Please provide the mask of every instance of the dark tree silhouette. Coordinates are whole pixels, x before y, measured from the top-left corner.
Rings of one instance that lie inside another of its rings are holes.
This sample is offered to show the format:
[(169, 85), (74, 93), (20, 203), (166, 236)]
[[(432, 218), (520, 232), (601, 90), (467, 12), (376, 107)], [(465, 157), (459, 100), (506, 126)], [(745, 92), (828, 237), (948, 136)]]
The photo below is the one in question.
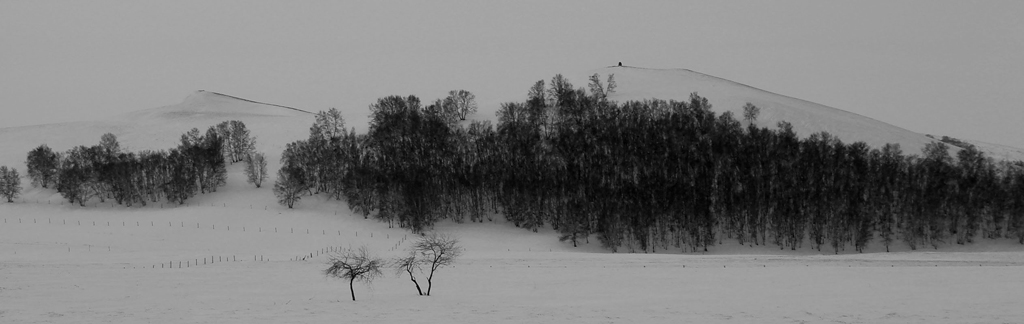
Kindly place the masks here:
[(385, 266), (385, 262), (371, 254), (365, 246), (361, 246), (357, 251), (348, 250), (329, 256), (328, 268), (323, 271), (326, 276), (348, 280), (352, 299), (354, 302), (356, 299), (353, 283), (358, 280), (366, 283), (370, 283), (377, 278), (382, 275), (381, 269)]
[(429, 270), (427, 277), (428, 287), (426, 294), (428, 297), (431, 293), (432, 287), (432, 280), (436, 271), (441, 267), (453, 265), (464, 249), (459, 244), (458, 239), (449, 234), (437, 233), (432, 233), (420, 238), (414, 246), (413, 251)]
[(28, 153), (28, 157), (26, 162), (27, 170), (27, 176), (31, 179), (33, 184), (37, 184), (43, 188), (47, 188), (56, 181), (56, 176), (58, 172), (59, 155), (51, 150), (49, 147), (44, 144), (34, 149)]
[(396, 258), (393, 262), (394, 267), (397, 275), (408, 275), (410, 279), (414, 284), (420, 297), (424, 295), (422, 290), (416, 279), (416, 273), (422, 271), (423, 260), (419, 259), (416, 251), (412, 251), (408, 256)]
[(0, 196), (6, 198), (9, 203), (14, 201), (15, 198), (19, 197), (22, 189), (20, 176), (16, 168), (9, 168), (6, 166), (0, 166)]

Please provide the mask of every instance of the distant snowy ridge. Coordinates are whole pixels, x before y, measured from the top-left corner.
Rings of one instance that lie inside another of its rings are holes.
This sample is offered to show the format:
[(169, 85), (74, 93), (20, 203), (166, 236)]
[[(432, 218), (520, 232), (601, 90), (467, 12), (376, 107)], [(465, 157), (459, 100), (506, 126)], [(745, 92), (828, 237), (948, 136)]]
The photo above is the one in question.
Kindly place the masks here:
[[(741, 83), (685, 69), (658, 69), (623, 66), (611, 66), (589, 71), (583, 76), (570, 76), (570, 80), (580, 83), (575, 86), (585, 86), (589, 76), (598, 73), (603, 83), (613, 73), (618, 88), (608, 98), (620, 102), (633, 100), (660, 99), (667, 100), (688, 101), (691, 93), (695, 92), (708, 99), (717, 114), (731, 111), (736, 119), (742, 121), (743, 115), (742, 107), (749, 102), (760, 108), (760, 114), (756, 120), (758, 126), (775, 129), (778, 123), (784, 121), (790, 123), (799, 137), (804, 138), (819, 132), (827, 132), (839, 138), (845, 143), (862, 141), (874, 148), (880, 148), (888, 143), (899, 144), (905, 155), (920, 154), (927, 144), (936, 141), (924, 135), (865, 116), (812, 102), (763, 90)], [(996, 159), (1024, 160), (1024, 150), (994, 145), (977, 145), (979, 149)], [(961, 148), (951, 147), (950, 152), (954, 156)]]
[(280, 105), (261, 102), (233, 96), (220, 93), (216, 92), (211, 92), (203, 90), (199, 90), (198, 92), (221, 96), (243, 101), (259, 104), (289, 109), (309, 114), (313, 114), (313, 113), (297, 108)]
[(835, 108), (763, 90), (740, 83), (685, 69), (656, 69), (629, 67), (608, 67), (589, 72), (589, 74), (598, 73), (605, 79), (609, 74), (614, 74), (618, 89), (608, 98), (618, 101), (656, 99), (687, 101), (691, 93), (695, 92), (708, 99), (716, 113), (731, 111), (736, 119), (742, 121), (743, 115), (742, 107), (749, 102), (760, 108), (760, 114), (755, 121), (757, 125), (774, 129), (783, 121), (790, 123), (799, 137), (805, 138), (814, 133), (827, 132), (836, 136), (846, 143), (862, 141), (875, 148), (879, 148), (888, 143), (898, 143), (906, 154), (919, 154), (924, 147), (934, 140), (923, 135), (870, 118)]
[(257, 140), (257, 151), (265, 152), (272, 167), (276, 169), (278, 159), (286, 143), (306, 138), (309, 126), (314, 122), (314, 115), (302, 109), (250, 100), (214, 92), (200, 90), (191, 94), (178, 104), (136, 111), (103, 120), (4, 128), (0, 129), (0, 165), (15, 166), (24, 171), (26, 154), (32, 149), (44, 143), (59, 153), (79, 145), (93, 146), (97, 144), (104, 133), (112, 133), (117, 137), (123, 148), (134, 151), (143, 150), (164, 150), (176, 147), (179, 143), (181, 135), (193, 128), (197, 128), (203, 132), (209, 127), (228, 120), (239, 120), (245, 123)]
[(995, 160), (1024, 161), (1024, 149), (1002, 145), (973, 140), (963, 140), (966, 142), (976, 147), (980, 151), (985, 152), (985, 154)]
[(263, 116), (291, 117), (313, 114), (309, 111), (287, 106), (265, 103), (210, 91), (198, 90), (187, 97), (180, 103), (172, 105), (138, 111), (122, 115), (121, 117), (131, 120), (160, 119), (194, 116), (213, 115), (240, 115)]

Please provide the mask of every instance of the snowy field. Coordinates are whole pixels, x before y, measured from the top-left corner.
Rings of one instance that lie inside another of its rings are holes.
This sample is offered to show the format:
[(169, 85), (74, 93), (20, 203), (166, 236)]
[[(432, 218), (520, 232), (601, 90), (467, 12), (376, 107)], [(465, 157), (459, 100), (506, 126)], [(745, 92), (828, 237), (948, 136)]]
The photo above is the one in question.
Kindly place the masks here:
[(413, 235), (341, 210), (336, 217), (326, 201), (313, 208), (288, 211), (279, 207), (214, 205), (171, 208), (75, 207), (27, 202), (0, 206), (0, 323), (130, 323), (153, 322), (194, 323), (318, 323), (339, 322), (442, 323), (541, 322), (618, 323), (1024, 323), (1024, 310), (1019, 305), (1024, 286), (1024, 253), (1011, 242), (997, 242), (978, 248), (1004, 252), (909, 252), (819, 255), (812, 251), (783, 251), (724, 244), (715, 255), (606, 253), (593, 244), (577, 248), (558, 242), (553, 233), (524, 231), (499, 222), (479, 224), (444, 224), (437, 229), (458, 234), (467, 251), (455, 267), (439, 270), (432, 297), (418, 297), (408, 279), (390, 274), (369, 286), (356, 283), (357, 301), (350, 301), (345, 282), (324, 277), (324, 252), (336, 247), (365, 245), (382, 257), (398, 256), (412, 243)]
[[(727, 239), (708, 254), (681, 254), (679, 249), (659, 254), (609, 253), (594, 239), (576, 249), (548, 229), (536, 233), (516, 228), (498, 218), (484, 223), (440, 224), (434, 229), (458, 235), (466, 252), (454, 267), (439, 270), (431, 297), (419, 297), (409, 279), (391, 273), (369, 285), (356, 283), (357, 301), (351, 301), (346, 283), (323, 276), (328, 251), (365, 245), (376, 255), (389, 258), (403, 255), (416, 238), (406, 231), (349, 212), (344, 203), (306, 196), (293, 211), (277, 205), (269, 187), (285, 143), (304, 138), (313, 118), (309, 114), (198, 91), (179, 104), (137, 112), (102, 121), (0, 129), (0, 165), (17, 166), (24, 175), (25, 153), (42, 143), (62, 152), (76, 145), (95, 145), (103, 133), (113, 132), (127, 150), (168, 149), (191, 127), (205, 128), (225, 120), (243, 120), (257, 138), (257, 150), (267, 153), (272, 176), (260, 190), (244, 183), (240, 164), (228, 166), (228, 186), (191, 199), (186, 207), (159, 203), (128, 208), (91, 200), (87, 207), (69, 206), (55, 191), (32, 188), (24, 178), (25, 193), (15, 204), (0, 203), (0, 324), (18, 323), (590, 323), (1024, 323), (1024, 247), (1012, 240), (983, 240), (971, 245), (912, 251), (898, 243), (890, 254), (876, 244), (860, 255), (851, 248), (837, 256), (807, 248), (794, 251), (758, 246), (741, 246)], [(597, 73), (617, 75), (620, 100), (643, 98), (684, 99), (694, 90), (709, 97), (718, 109), (738, 109), (747, 100), (763, 107), (762, 121), (790, 120), (803, 132), (825, 130), (858, 140), (902, 143), (906, 152), (917, 153), (927, 137), (870, 119), (692, 72), (639, 69), (601, 69)], [(364, 132), (368, 113), (361, 108), (345, 112), (349, 124)], [(480, 118), (492, 118), (496, 106), (481, 107)], [(1013, 157), (1022, 152), (985, 146)]]

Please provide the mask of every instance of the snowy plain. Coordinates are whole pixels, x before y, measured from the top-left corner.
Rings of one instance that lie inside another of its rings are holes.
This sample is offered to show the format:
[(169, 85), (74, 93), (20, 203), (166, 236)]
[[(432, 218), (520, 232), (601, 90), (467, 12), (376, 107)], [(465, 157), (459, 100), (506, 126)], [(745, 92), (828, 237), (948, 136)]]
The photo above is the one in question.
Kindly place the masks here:
[(469, 224), (441, 224), (436, 230), (456, 233), (467, 251), (454, 267), (439, 270), (432, 297), (418, 297), (408, 279), (390, 274), (369, 285), (356, 283), (357, 301), (350, 301), (345, 283), (322, 275), (329, 249), (365, 245), (382, 257), (402, 255), (415, 235), (343, 211), (337, 216), (324, 207), (293, 210), (248, 208), (234, 204), (169, 208), (75, 207), (30, 202), (0, 205), (4, 220), (0, 227), (0, 322), (11, 323), (326, 323), (330, 322), (433, 323), (527, 322), (646, 323), (1024, 323), (1024, 311), (1018, 306), (1024, 286), (1024, 254), (1014, 242), (991, 242), (971, 252), (930, 251), (828, 255), (806, 249), (791, 251), (767, 247), (743, 247), (727, 241), (707, 255), (674, 252), (659, 254), (609, 253), (598, 248), (596, 241), (578, 248), (557, 241), (555, 233), (522, 231), (500, 221)]
[[(93, 199), (85, 207), (69, 205), (55, 192), (29, 186), (17, 202), (0, 206), (0, 323), (325, 323), (348, 322), (414, 323), (624, 323), (1024, 323), (1024, 310), (1019, 305), (1024, 289), (1024, 247), (1013, 240), (981, 240), (968, 246), (949, 245), (912, 251), (900, 242), (888, 253), (876, 242), (863, 254), (849, 249), (837, 255), (804, 247), (795, 251), (769, 246), (744, 246), (726, 238), (707, 253), (685, 253), (678, 248), (653, 254), (615, 253), (602, 249), (595, 237), (579, 247), (560, 241), (549, 228), (533, 232), (514, 227), (497, 216), (482, 223), (440, 223), (434, 230), (457, 234), (466, 250), (454, 267), (440, 269), (431, 297), (419, 297), (408, 279), (391, 273), (369, 285), (356, 283), (357, 302), (349, 299), (346, 283), (323, 276), (328, 251), (365, 245), (380, 257), (402, 256), (417, 236), (350, 212), (343, 202), (307, 196), (293, 210), (277, 205), (268, 185), (258, 189), (244, 183), (239, 163), (229, 167), (228, 185), (213, 193), (196, 196), (185, 207), (160, 202), (128, 208)], [(0, 165), (17, 166), (24, 175), (24, 158), (29, 149), (44, 143), (61, 152), (75, 145), (94, 145), (103, 133), (113, 132), (128, 150), (168, 149), (191, 127), (204, 129), (226, 119), (243, 120), (258, 139), (258, 150), (267, 152), (274, 171), (285, 143), (304, 138), (313, 117), (302, 111), (250, 102), (204, 91), (191, 94), (184, 102), (98, 121), (0, 129)], [(793, 124), (805, 133), (819, 126), (839, 134), (846, 131), (869, 140), (905, 143), (905, 152), (929, 139), (921, 135), (846, 112), (818, 109), (808, 103), (683, 70), (609, 69), (597, 71), (617, 74), (620, 100), (635, 96), (683, 99), (693, 90), (709, 97), (716, 108), (737, 109), (743, 100), (763, 104), (763, 119), (805, 117)], [(364, 132), (368, 110), (345, 111), (349, 124)], [(493, 118), (494, 107), (481, 107), (478, 119)], [(585, 79), (572, 79), (581, 86)]]

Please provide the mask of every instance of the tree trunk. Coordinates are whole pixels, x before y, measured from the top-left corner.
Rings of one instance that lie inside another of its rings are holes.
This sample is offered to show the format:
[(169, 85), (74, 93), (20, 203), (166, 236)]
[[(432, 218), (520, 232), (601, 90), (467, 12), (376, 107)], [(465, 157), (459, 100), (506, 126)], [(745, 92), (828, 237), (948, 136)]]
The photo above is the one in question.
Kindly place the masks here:
[(351, 278), (350, 281), (350, 289), (352, 300), (355, 301), (356, 299), (354, 292), (353, 281), (354, 283), (354, 278)]
[(419, 286), (417, 281), (414, 279), (410, 280), (414, 283), (419, 295), (422, 296), (424, 295), (422, 291), (420, 286)]
[(431, 291), (432, 287), (432, 278), (434, 271), (432, 268), (430, 275), (428, 277), (428, 289), (426, 295), (429, 296), (430, 296)]

